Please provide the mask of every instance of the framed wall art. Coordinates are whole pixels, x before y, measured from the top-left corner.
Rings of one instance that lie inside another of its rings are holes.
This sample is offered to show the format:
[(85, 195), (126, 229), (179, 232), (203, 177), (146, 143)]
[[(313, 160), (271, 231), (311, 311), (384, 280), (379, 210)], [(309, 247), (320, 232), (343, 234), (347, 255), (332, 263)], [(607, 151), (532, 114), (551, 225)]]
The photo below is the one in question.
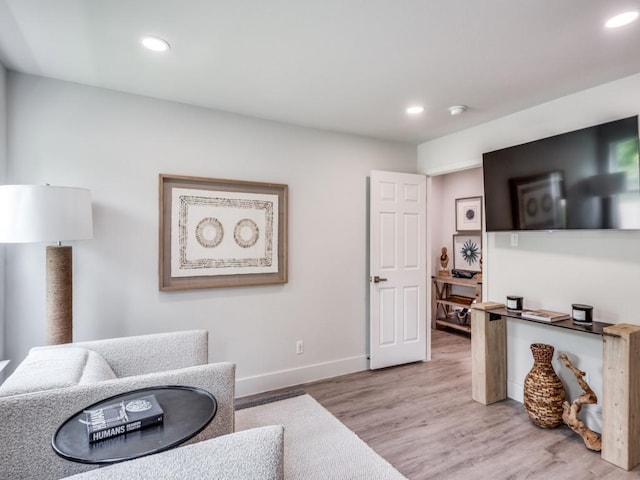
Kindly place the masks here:
[(455, 200), (456, 220), (456, 231), (482, 231), (482, 197), (469, 197), (467, 198), (460, 198)]
[(533, 230), (550, 229), (562, 229), (566, 228), (564, 204), (563, 200), (565, 197), (563, 172), (555, 171), (540, 175), (510, 179), (512, 196), (516, 201), (517, 209), (514, 213), (514, 222), (517, 229), (529, 229)]
[(275, 284), (287, 283), (287, 225), (288, 185), (160, 174), (159, 275), (160, 290), (173, 290)]
[(480, 261), (482, 255), (481, 238), (482, 238), (480, 234), (475, 235), (467, 234), (453, 234), (453, 246), (454, 254), (453, 258), (454, 264), (454, 269), (476, 272), (482, 272)]

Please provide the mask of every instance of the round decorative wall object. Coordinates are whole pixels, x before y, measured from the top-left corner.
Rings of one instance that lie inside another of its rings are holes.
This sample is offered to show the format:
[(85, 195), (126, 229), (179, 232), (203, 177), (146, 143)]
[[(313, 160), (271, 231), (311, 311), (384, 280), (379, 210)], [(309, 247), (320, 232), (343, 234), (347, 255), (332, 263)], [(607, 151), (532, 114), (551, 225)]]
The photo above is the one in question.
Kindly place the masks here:
[(236, 224), (234, 231), (234, 240), (241, 248), (248, 248), (255, 245), (259, 238), (259, 229), (257, 225), (253, 220), (244, 218)]
[(467, 220), (473, 220), (475, 217), (475, 210), (472, 208), (467, 208), (465, 212), (465, 216)]
[(461, 251), (462, 258), (470, 265), (475, 264), (479, 260), (480, 254), (480, 248), (478, 244), (470, 240), (466, 240), (464, 244)]
[(206, 248), (215, 248), (222, 242), (224, 235), (224, 230), (222, 225), (218, 219), (211, 217), (201, 219), (196, 228), (196, 241), (202, 246)]

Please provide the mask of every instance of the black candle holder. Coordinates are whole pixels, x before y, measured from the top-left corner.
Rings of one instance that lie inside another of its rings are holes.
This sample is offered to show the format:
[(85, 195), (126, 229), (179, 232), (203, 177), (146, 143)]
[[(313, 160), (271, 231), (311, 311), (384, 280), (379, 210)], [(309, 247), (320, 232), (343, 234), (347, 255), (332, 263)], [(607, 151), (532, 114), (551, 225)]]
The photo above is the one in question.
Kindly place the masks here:
[(523, 297), (521, 296), (507, 296), (506, 309), (512, 311), (522, 311), (523, 309)]
[(593, 321), (593, 307), (589, 305), (581, 304), (572, 304), (572, 319), (574, 324), (581, 325), (592, 325)]

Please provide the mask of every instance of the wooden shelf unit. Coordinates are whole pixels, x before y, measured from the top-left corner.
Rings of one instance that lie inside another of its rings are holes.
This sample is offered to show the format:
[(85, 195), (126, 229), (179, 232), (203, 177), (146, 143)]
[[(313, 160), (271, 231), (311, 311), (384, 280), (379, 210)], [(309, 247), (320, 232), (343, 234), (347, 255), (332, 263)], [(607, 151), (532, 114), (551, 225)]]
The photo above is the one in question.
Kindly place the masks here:
[[(470, 279), (449, 276), (432, 276), (432, 328), (443, 327), (455, 329), (467, 333), (471, 333), (471, 324), (458, 322), (450, 316), (455, 307), (469, 308), (474, 301), (482, 302), (482, 281), (474, 278)], [(453, 287), (463, 287), (465, 292), (469, 295), (464, 295), (457, 293), (452, 293)]]

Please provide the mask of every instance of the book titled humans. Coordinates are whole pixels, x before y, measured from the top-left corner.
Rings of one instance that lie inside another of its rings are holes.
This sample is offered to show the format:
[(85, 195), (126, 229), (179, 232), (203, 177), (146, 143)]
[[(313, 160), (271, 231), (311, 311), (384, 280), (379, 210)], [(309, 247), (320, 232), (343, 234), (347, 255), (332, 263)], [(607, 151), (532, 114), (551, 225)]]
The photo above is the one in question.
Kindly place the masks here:
[(526, 310), (521, 313), (521, 318), (531, 319), (541, 321), (550, 322), (554, 322), (571, 318), (570, 315), (558, 312), (551, 311), (545, 310)]
[(85, 420), (80, 420), (87, 425), (87, 430), (90, 444), (102, 440), (162, 423), (164, 419), (164, 413), (154, 395), (146, 395), (131, 400), (123, 401), (92, 410), (85, 410)]

